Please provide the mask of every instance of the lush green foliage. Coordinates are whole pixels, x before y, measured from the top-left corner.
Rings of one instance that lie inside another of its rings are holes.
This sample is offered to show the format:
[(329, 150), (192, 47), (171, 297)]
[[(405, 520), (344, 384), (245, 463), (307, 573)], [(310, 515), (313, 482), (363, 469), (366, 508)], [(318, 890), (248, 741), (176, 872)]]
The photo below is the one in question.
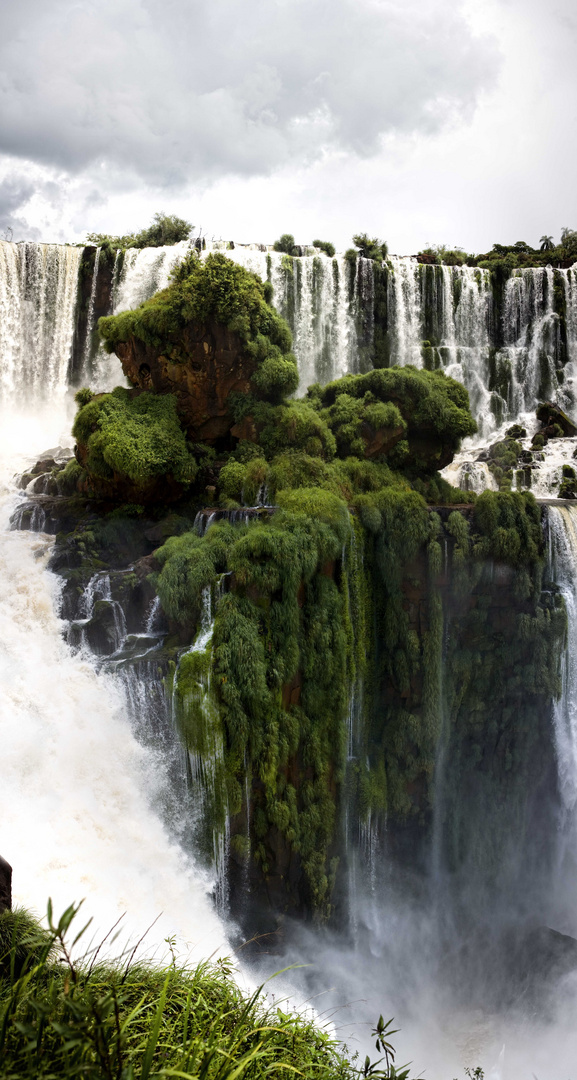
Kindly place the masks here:
[[(362, 399), (369, 411), (365, 414), (372, 427), (371, 414), (377, 419), (381, 412), (373, 409), (376, 403), (392, 403), (402, 418), (401, 423), (406, 426), (408, 442), (400, 442), (393, 452), (392, 462), (396, 466), (418, 469), (421, 474), (437, 470), (439, 446), (456, 450), (462, 437), (475, 433), (476, 425), (470, 414), (467, 390), (463, 386), (440, 371), (429, 372), (407, 366), (378, 369), (360, 376), (348, 375), (322, 388), (313, 386), (309, 391), (309, 397), (321, 410), (321, 415), (331, 424), (341, 427), (339, 398), (345, 394), (348, 398)], [(389, 411), (386, 427), (395, 421), (398, 414)], [(432, 441), (427, 451), (422, 442), (428, 438)], [(363, 413), (357, 418), (362, 421)], [(336, 405), (336, 412), (330, 409)], [(359, 444), (354, 442), (358, 452)]]
[(147, 392), (134, 396), (129, 390), (118, 388), (111, 393), (96, 396), (80, 408), (73, 427), (73, 436), (87, 448), (86, 467), (91, 474), (102, 479), (112, 479), (116, 475), (129, 479), (136, 485), (144, 486), (154, 479), (168, 474), (181, 483), (188, 484), (194, 479), (197, 469), (195, 458), (189, 453), (176, 411), (176, 401), (173, 395), (160, 396)]
[(316, 239), (317, 240), (313, 240), (313, 246), (319, 249), (329, 256), (330, 258), (334, 257), (336, 250), (334, 245), (330, 242)]
[(211, 254), (203, 261), (193, 251), (174, 271), (172, 284), (136, 309), (100, 319), (99, 331), (109, 352), (133, 336), (150, 345), (164, 348), (175, 362), (185, 361), (187, 354), (182, 342), (182, 335), (188, 324), (206, 325), (219, 324), (238, 336), (245, 352), (258, 363), (253, 382), (258, 395), (278, 402), (298, 386), (298, 371), (295, 359), (290, 352), (291, 338), (288, 326), (267, 302), (267, 290), (258, 277), (221, 254)]
[(140, 248), (172, 245), (189, 238), (193, 225), (175, 215), (167, 215), (158, 211), (153, 218), (152, 224), (139, 232), (127, 234), (123, 236), (115, 236), (110, 234), (92, 233), (87, 234), (87, 242), (99, 246), (103, 246), (115, 248)]
[(78, 909), (71, 906), (56, 923), (49, 906), (49, 931), (45, 931), (25, 912), (0, 914), (0, 1070), (4, 1080), (75, 1077), (85, 1080), (126, 1080), (178, 1075), (183, 1080), (259, 1080), (288, 1073), (327, 1080), (352, 1080), (356, 1072), (337, 1043), (308, 1020), (267, 1004), (259, 987), (251, 996), (242, 992), (236, 984), (230, 962), (203, 963), (194, 969), (174, 961), (166, 968), (131, 960), (130, 954), (108, 963), (99, 962), (93, 949), (80, 961), (72, 960), (67, 939), (78, 931), (73, 922)]
[(291, 256), (295, 254), (295, 246), (296, 248), (294, 237), (292, 234), (282, 234), (280, 238), (274, 242), (273, 247), (275, 251), (284, 253)]
[[(366, 233), (360, 233), (353, 236), (353, 243), (360, 257), (370, 259), (380, 263), (387, 255), (388, 251), (387, 244), (376, 237), (372, 238)], [(354, 249), (350, 249), (351, 254), (355, 254)]]
[[(338, 558), (351, 530), (346, 504), (330, 491), (312, 488), (278, 494), (281, 508), (268, 523), (245, 526), (213, 525), (202, 539), (192, 534), (170, 539), (157, 554), (162, 567), (157, 584), (163, 607), (172, 618), (189, 625), (197, 619), (204, 589), (215, 586), (218, 575), (226, 569), (233, 574), (234, 590), (224, 595), (218, 605), (213, 639), (211, 693), (204, 660), (196, 654), (183, 659), (176, 676), (181, 725), (190, 748), (196, 752), (221, 730), (225, 775), (212, 776), (208, 804), (211, 822), (221, 819), (225, 800), (231, 813), (239, 813), (246, 770), (258, 781), (253, 794), (254, 855), (266, 876), (269, 870), (268, 832), (274, 826), (300, 858), (307, 879), (311, 906), (327, 913), (336, 865), (328, 856), (335, 824), (334, 784), (343, 769), (344, 724), (347, 696), (347, 619), (342, 590), (325, 570)], [(297, 757), (311, 775), (297, 784), (290, 779)], [(283, 701), (284, 688), (297, 679), (297, 702)]]
[(496, 243), (489, 252), (482, 254), (470, 254), (459, 248), (450, 248), (445, 245), (437, 245), (426, 248), (419, 252), (417, 258), (424, 264), (466, 265), (479, 267), (497, 272), (508, 272), (517, 268), (551, 265), (569, 267), (577, 258), (577, 231), (564, 227), (557, 245), (552, 236), (545, 235), (540, 238), (538, 248), (532, 246), (523, 240), (507, 245)]

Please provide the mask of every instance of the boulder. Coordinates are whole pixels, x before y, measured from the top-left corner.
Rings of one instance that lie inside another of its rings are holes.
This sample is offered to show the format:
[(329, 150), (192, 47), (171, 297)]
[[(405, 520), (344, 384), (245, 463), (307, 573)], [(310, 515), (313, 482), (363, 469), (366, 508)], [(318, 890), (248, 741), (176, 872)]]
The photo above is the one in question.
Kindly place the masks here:
[(561, 429), (563, 435), (567, 437), (577, 436), (577, 426), (558, 405), (550, 402), (543, 402), (537, 408), (536, 415), (542, 426), (543, 432), (548, 438), (555, 437), (555, 424)]
[(191, 440), (212, 443), (228, 434), (235, 423), (228, 399), (232, 393), (249, 393), (251, 388), (250, 379), (256, 368), (256, 361), (248, 353), (237, 334), (218, 324), (207, 326), (190, 323), (181, 331), (177, 342), (172, 342), (169, 349), (150, 346), (133, 336), (126, 342), (116, 342), (115, 350), (121, 361), (124, 373), (133, 386), (163, 394), (172, 393), (176, 395), (178, 412)]

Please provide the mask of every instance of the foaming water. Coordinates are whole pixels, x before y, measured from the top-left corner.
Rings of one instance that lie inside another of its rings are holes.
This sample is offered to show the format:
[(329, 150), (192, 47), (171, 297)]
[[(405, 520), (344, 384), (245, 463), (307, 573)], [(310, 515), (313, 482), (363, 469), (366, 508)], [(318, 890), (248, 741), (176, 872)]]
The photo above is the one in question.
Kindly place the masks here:
[(38, 414), (2, 418), (0, 501), (0, 682), (3, 759), (0, 792), (0, 850), (14, 867), (14, 900), (43, 912), (50, 895), (58, 912), (73, 901), (86, 898), (86, 914), (94, 916), (96, 932), (104, 932), (126, 911), (126, 932), (138, 937), (158, 917), (147, 943), (156, 949), (166, 936), (175, 935), (188, 945), (196, 959), (226, 948), (224, 929), (210, 898), (211, 883), (171, 838), (158, 812), (167, 779), (159, 755), (139, 744), (131, 731), (121, 685), (110, 676), (96, 670), (87, 656), (73, 655), (61, 636), (62, 624), (56, 613), (59, 580), (46, 569), (52, 541), (46, 536), (9, 530), (9, 519), (18, 499), (10, 478), (21, 466), (24, 453), (39, 452), (62, 441), (59, 437), (67, 428), (65, 413), (47, 418)]

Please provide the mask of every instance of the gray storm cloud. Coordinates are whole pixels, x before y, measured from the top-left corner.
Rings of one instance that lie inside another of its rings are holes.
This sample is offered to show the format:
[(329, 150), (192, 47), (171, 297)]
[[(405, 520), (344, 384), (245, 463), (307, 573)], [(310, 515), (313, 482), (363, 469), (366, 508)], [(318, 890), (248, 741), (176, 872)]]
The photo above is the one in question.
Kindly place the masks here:
[(78, 174), (97, 162), (146, 183), (170, 187), (231, 174), (248, 176), (267, 173), (288, 162), (311, 163), (328, 147), (367, 156), (378, 151), (387, 133), (434, 133), (454, 119), (471, 114), (480, 91), (492, 84), (499, 63), (493, 40), (473, 36), (457, 4), (443, 0), (265, 0), (31, 0), (22, 0), (4, 13), (0, 57), (0, 142), (4, 153)]

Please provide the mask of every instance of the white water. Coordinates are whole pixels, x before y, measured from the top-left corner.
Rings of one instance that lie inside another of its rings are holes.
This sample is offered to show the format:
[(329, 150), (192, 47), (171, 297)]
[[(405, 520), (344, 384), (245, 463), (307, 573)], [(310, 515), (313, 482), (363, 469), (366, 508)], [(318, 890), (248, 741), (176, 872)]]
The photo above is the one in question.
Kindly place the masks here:
[(0, 404), (22, 403), (32, 398), (46, 402), (61, 402), (66, 394), (74, 326), (74, 318), (78, 287), (78, 273), (82, 249), (70, 246), (41, 244), (16, 244), (0, 241)]
[(175, 245), (140, 249), (128, 249), (125, 253), (123, 265), (114, 292), (113, 309), (115, 313), (137, 307), (157, 291), (165, 288), (169, 284), (171, 271), (182, 259), (191, 247), (188, 241), (183, 241)]
[(170, 837), (159, 816), (168, 777), (158, 755), (138, 743), (129, 725), (122, 683), (103, 673), (83, 653), (72, 654), (62, 637), (63, 624), (56, 615), (59, 581), (45, 569), (53, 540), (41, 534), (9, 530), (9, 518), (22, 496), (17, 493), (13, 478), (50, 446), (70, 444), (71, 404), (66, 398), (77, 281), (78, 248), (0, 244), (0, 280), (0, 382), (3, 394), (0, 428), (0, 722), (3, 779), (0, 785), (0, 852), (14, 866), (13, 899), (44, 913), (49, 895), (57, 912), (86, 897), (86, 916), (93, 916), (97, 935), (105, 933), (122, 913), (126, 913), (124, 936), (138, 937), (160, 916), (147, 939), (148, 950), (158, 949), (166, 935), (176, 935), (198, 959), (226, 947), (224, 930), (208, 895), (212, 884)]
[(548, 512), (552, 563), (556, 581), (560, 588), (566, 604), (568, 619), (568, 639), (563, 668), (563, 691), (555, 711), (555, 730), (559, 777), (561, 794), (568, 815), (573, 814), (577, 807), (577, 507), (567, 506), (550, 507)]

